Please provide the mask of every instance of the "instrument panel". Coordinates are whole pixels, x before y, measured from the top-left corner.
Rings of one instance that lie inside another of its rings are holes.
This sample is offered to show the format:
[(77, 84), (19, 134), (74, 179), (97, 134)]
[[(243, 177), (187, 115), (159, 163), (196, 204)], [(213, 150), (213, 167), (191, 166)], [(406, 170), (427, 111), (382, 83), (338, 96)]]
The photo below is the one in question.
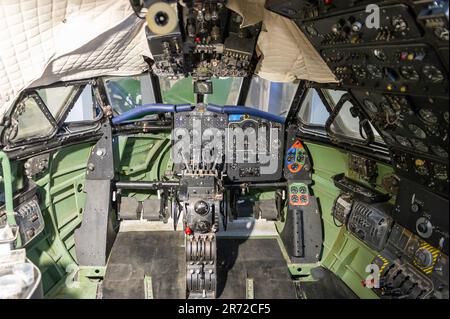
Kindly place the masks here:
[[(45, 224), (40, 207), (38, 197), (36, 193), (37, 187), (36, 185), (31, 183), (25, 189), (15, 196), (13, 200), (14, 204), (14, 212), (16, 223), (19, 227), (19, 233), (23, 246), (27, 245), (31, 241), (39, 235), (44, 229)], [(5, 209), (5, 205), (0, 207), (0, 224), (3, 225), (7, 223), (7, 218)]]
[(235, 114), (228, 117), (228, 125), (226, 141), (226, 147), (228, 156), (227, 165), (227, 174), (229, 179), (234, 182), (263, 181), (272, 181), (281, 179), (283, 170), (284, 130), (284, 126), (278, 123), (270, 122), (266, 120), (243, 114)]
[(308, 206), (310, 202), (310, 196), (309, 192), (308, 185), (304, 183), (293, 183), (289, 185), (289, 204), (294, 207), (297, 206)]
[(448, 129), (449, 121), (448, 98), (387, 94), (376, 93), (366, 90), (351, 90), (353, 94), (369, 117), (372, 123), (379, 131), (391, 151), (395, 170), (400, 175), (417, 181), (421, 184), (430, 188), (435, 192), (448, 198), (449, 189), (448, 166), (448, 157), (449, 147), (448, 142), (449, 134)]
[(187, 171), (221, 171), (231, 182), (274, 181), (281, 179), (283, 170), (284, 133), (284, 125), (245, 114), (233, 114), (229, 115), (207, 111), (205, 105), (199, 103), (193, 112), (176, 113), (174, 119), (173, 139), (174, 143), (173, 154), (175, 161), (175, 173), (180, 174)]
[(382, 297), (420, 299), (431, 298), (448, 299), (449, 295), (449, 257), (430, 245), (400, 225), (395, 224), (392, 230), (385, 249), (382, 253), (375, 258), (374, 263), (379, 266), (381, 277), (380, 288), (374, 290)]
[(290, 126), (287, 130), (287, 136), (285, 156), (284, 165), (284, 177), (288, 180), (296, 181), (300, 181), (311, 180), (312, 168), (310, 157), (307, 150), (304, 145), (302, 141), (297, 137), (298, 128), (295, 126)]
[(445, 199), (433, 193), (426, 188), (410, 180), (403, 179), (400, 181), (399, 192), (396, 201), (396, 207), (392, 215), (395, 217), (396, 222), (407, 228), (427, 242), (434, 246), (439, 248), (447, 254), (449, 251), (449, 214), (448, 216), (449, 204), (448, 199)]
[(390, 42), (422, 38), (422, 33), (415, 21), (415, 18), (408, 6), (401, 4), (396, 5), (385, 6), (380, 9), (380, 21), (383, 24), (379, 27), (375, 26), (376, 21), (371, 21), (371, 11), (367, 12), (366, 9), (356, 11), (332, 16), (325, 19), (321, 18), (317, 19), (305, 20), (300, 26), (313, 45), (316, 47), (322, 47), (344, 45), (356, 45), (385, 42)]
[(413, 45), (390, 45), (350, 48), (333, 48), (322, 50), (321, 55), (344, 86), (352, 87), (369, 87), (375, 90), (386, 92), (408, 93), (438, 96), (448, 96), (448, 78), (447, 73), (439, 61), (439, 57), (431, 46), (424, 44), (415, 44)]

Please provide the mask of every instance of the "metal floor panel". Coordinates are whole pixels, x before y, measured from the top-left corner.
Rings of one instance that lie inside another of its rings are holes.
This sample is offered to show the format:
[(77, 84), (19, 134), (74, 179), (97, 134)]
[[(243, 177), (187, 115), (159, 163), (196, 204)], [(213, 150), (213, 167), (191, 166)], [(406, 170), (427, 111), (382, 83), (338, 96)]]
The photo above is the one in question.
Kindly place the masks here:
[[(102, 286), (102, 298), (107, 299), (145, 299), (144, 278), (151, 276), (152, 294), (155, 299), (185, 299), (186, 284), (185, 279), (185, 261), (184, 234), (180, 232), (134, 232), (120, 232), (113, 247)], [(291, 299), (296, 298), (296, 291), (285, 261), (276, 238), (268, 239), (232, 239), (218, 238), (218, 245), (218, 298), (225, 299), (246, 299), (248, 292), (246, 285), (249, 278), (254, 284), (254, 298), (261, 299)]]
[(301, 299), (358, 299), (357, 295), (338, 277), (330, 271), (321, 267), (319, 267), (312, 270), (311, 272), (316, 281), (306, 282), (298, 282), (297, 284), (298, 294)]
[(247, 295), (246, 283), (248, 278), (253, 281), (254, 289), (253, 291), (255, 299), (296, 299), (296, 291), (294, 283), (291, 278), (286, 261), (283, 256), (276, 237), (271, 239), (223, 239), (218, 242), (219, 273), (218, 290), (218, 297), (221, 299), (246, 299)]
[(184, 234), (180, 232), (167, 231), (169, 232), (129, 232), (119, 233), (114, 244), (108, 263), (104, 280), (102, 286), (102, 294), (104, 299), (141, 299), (145, 298), (144, 279), (147, 276), (151, 276), (153, 289), (153, 295), (155, 299), (176, 299), (185, 298), (185, 261)]

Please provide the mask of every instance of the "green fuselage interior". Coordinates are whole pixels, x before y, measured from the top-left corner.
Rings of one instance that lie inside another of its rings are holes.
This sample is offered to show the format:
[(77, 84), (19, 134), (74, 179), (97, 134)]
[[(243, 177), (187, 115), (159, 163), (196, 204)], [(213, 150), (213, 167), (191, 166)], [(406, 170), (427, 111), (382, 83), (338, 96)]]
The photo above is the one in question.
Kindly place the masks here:
[[(98, 285), (104, 276), (105, 268), (99, 267), (85, 267), (77, 268), (75, 249), (74, 231), (81, 225), (85, 196), (83, 188), (87, 163), (93, 144), (82, 144), (64, 148), (50, 155), (49, 169), (35, 180), (41, 200), (41, 207), (45, 222), (45, 230), (26, 247), (28, 256), (41, 269), (45, 296), (49, 298), (93, 298), (97, 297)], [(329, 146), (310, 143), (306, 143), (314, 164), (313, 182), (312, 189), (320, 204), (324, 230), (324, 248), (320, 264), (336, 274), (361, 298), (376, 298), (375, 294), (360, 283), (367, 275), (365, 267), (371, 263), (376, 253), (354, 237), (344, 228), (336, 227), (331, 214), (333, 203), (340, 191), (333, 184), (332, 176), (344, 172), (357, 179), (348, 168), (348, 153)], [(120, 160), (120, 180), (141, 181), (163, 180), (166, 172), (172, 169), (170, 154), (171, 144), (169, 134), (146, 134), (119, 138)], [(314, 280), (310, 275), (310, 270), (318, 266), (318, 264), (292, 264), (286, 259), (287, 264), (293, 277), (303, 281)], [(380, 186), (383, 176), (392, 172), (392, 168), (383, 164), (378, 164), (379, 176), (376, 184)], [(154, 192), (134, 192), (126, 195), (142, 200), (157, 196)], [(13, 165), (15, 180), (20, 183), (22, 173)], [(274, 192), (252, 194), (256, 197), (274, 197)], [(284, 225), (278, 221), (277, 226), (280, 231)]]

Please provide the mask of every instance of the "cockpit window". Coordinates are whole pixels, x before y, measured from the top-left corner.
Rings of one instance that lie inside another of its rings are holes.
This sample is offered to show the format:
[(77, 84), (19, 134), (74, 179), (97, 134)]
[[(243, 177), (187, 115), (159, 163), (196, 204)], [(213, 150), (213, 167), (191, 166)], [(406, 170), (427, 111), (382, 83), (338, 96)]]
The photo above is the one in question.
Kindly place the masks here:
[[(306, 128), (311, 129), (313, 128), (323, 134), (327, 122), (332, 112), (347, 92), (347, 91), (323, 89), (320, 91), (313, 89), (309, 89), (298, 114), (298, 118)], [(365, 130), (361, 128), (362, 120), (351, 109), (355, 107), (351, 101), (346, 101), (337, 115), (330, 127), (331, 131), (338, 136), (355, 140), (365, 141), (367, 138)], [(372, 124), (368, 124), (374, 135), (375, 141), (384, 145), (384, 141)]]
[(119, 115), (139, 106), (147, 104), (152, 104), (156, 101), (151, 78), (149, 74), (130, 77), (117, 77), (105, 79), (105, 84), (109, 101), (115, 115)]
[(78, 86), (63, 86), (59, 87), (52, 87), (48, 88), (38, 89), (36, 91), (50, 112), (57, 122), (59, 122), (67, 109), (69, 105), (70, 100), (72, 99), (78, 88)]
[(192, 86), (192, 78), (188, 77), (174, 80), (166, 78), (160, 78), (160, 85), (163, 102), (169, 104), (195, 104), (195, 97)]
[[(344, 103), (335, 120), (331, 125), (331, 130), (335, 133), (339, 135), (349, 137), (354, 139), (365, 140), (366, 136), (362, 136), (360, 126), (360, 120), (358, 116), (354, 116), (352, 112), (352, 108), (354, 107), (353, 103), (349, 101)], [(328, 101), (333, 111), (342, 98), (347, 92), (346, 91), (330, 90), (322, 90), (323, 94)]]
[(299, 120), (306, 125), (311, 126), (325, 127), (326, 122), (330, 114), (329, 113), (324, 103), (320, 97), (316, 89), (309, 89), (306, 96), (302, 106), (298, 115)]
[(220, 105), (236, 105), (238, 102), (241, 90), (243, 78), (216, 78), (212, 79), (213, 86), (214, 90), (213, 94), (206, 96), (205, 102)]
[(27, 139), (44, 137), (50, 134), (54, 128), (50, 121), (46, 117), (39, 106), (39, 98), (34, 94), (30, 94), (23, 99), (16, 107), (12, 121), (13, 122), (8, 131), (8, 141), (15, 143)]
[(73, 107), (70, 111), (65, 121), (66, 124), (83, 122), (88, 121), (93, 121), (98, 117), (100, 113), (100, 109), (94, 97), (92, 85), (88, 83), (85, 87), (78, 98), (75, 102)]
[[(79, 120), (84, 121), (88, 119), (92, 121), (100, 113), (93, 109), (92, 84), (78, 82), (76, 83), (58, 86), (35, 88), (25, 91), (12, 109), (7, 126), (4, 127), (1, 133), (2, 143), (17, 145), (34, 141), (39, 141), (57, 133), (64, 125), (64, 123), (68, 123)], [(89, 111), (88, 107), (91, 114), (89, 118), (83, 117), (85, 113)], [(82, 110), (78, 107), (83, 99)], [(90, 103), (87, 103), (86, 96), (90, 99)]]
[(267, 112), (281, 116), (287, 117), (299, 85), (299, 83), (282, 83), (272, 82), (256, 76), (252, 79), (245, 106), (256, 108), (261, 110)]
[[(162, 96), (164, 103), (173, 104), (195, 104), (195, 95), (193, 89), (193, 81), (192, 77), (180, 78), (182, 79), (173, 80), (165, 78), (160, 78), (160, 84)], [(213, 87), (213, 93), (206, 95), (204, 102), (219, 105), (236, 105), (238, 101), (241, 89), (243, 79), (238, 77), (234, 78), (215, 78), (211, 79)]]

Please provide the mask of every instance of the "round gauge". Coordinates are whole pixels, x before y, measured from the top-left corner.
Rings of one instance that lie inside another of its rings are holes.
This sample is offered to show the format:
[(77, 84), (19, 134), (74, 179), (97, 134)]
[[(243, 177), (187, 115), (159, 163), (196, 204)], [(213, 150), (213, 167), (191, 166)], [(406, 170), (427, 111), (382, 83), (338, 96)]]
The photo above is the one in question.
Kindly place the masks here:
[(308, 188), (307, 190), (306, 186), (302, 186), (299, 188), (299, 192), (302, 194), (307, 194), (308, 192)]
[(429, 109), (420, 109), (419, 112), (420, 117), (425, 123), (430, 124), (436, 124), (438, 123), (438, 119), (436, 115)]
[(423, 129), (422, 129), (418, 126), (413, 124), (409, 124), (408, 127), (409, 129), (417, 138), (424, 139), (428, 136), (427, 135)]
[(448, 158), (448, 152), (444, 149), (442, 147), (438, 146), (434, 145), (436, 146), (431, 146), (432, 151), (438, 156), (442, 158)]
[(444, 27), (437, 27), (439, 28), (435, 28), (434, 32), (435, 34), (440, 40), (449, 42), (449, 32), (448, 28)]
[(416, 170), (418, 174), (424, 176), (429, 175), (429, 171), (426, 165), (426, 161), (420, 159), (416, 159), (415, 164)]
[(291, 189), (291, 194), (297, 194), (298, 192), (298, 188), (296, 186), (292, 186)]
[(302, 195), (301, 197), (300, 195), (300, 200), (302, 204), (306, 204), (308, 201), (308, 196), (304, 195)]
[(366, 99), (363, 102), (364, 105), (368, 111), (372, 113), (376, 113), (378, 112), (378, 108), (372, 100)]
[(411, 141), (415, 148), (420, 151), (424, 153), (428, 153), (429, 149), (428, 146), (425, 145), (425, 143), (419, 140), (415, 139), (411, 139)]
[(405, 147), (410, 147), (412, 146), (410, 141), (406, 138), (402, 136), (396, 136), (396, 139), (399, 144)]
[(358, 78), (362, 78), (363, 79), (367, 78), (367, 73), (366, 69), (363, 66), (355, 64), (353, 66), (352, 64), (352, 69), (355, 74)]
[(444, 75), (441, 70), (440, 70), (436, 67), (432, 65), (426, 65), (423, 69), (423, 73), (427, 80), (428, 79), (430, 82), (435, 83), (440, 83), (444, 81)]
[(367, 70), (369, 73), (371, 78), (377, 80), (382, 79), (383, 77), (383, 72), (381, 68), (377, 66), (372, 64), (368, 64), (367, 66)]
[(382, 49), (375, 49), (373, 52), (374, 56), (381, 61), (385, 61), (387, 58), (387, 56), (384, 50)]
[(434, 167), (434, 175), (436, 179), (443, 181), (448, 180), (448, 170), (446, 166), (442, 164), (435, 164)]
[(416, 82), (417, 82), (420, 80), (420, 76), (418, 72), (416, 70), (414, 66), (402, 66), (400, 69), (400, 73), (403, 78), (409, 81)]
[(448, 111), (444, 113), (444, 119), (448, 124), (449, 122), (449, 112)]

